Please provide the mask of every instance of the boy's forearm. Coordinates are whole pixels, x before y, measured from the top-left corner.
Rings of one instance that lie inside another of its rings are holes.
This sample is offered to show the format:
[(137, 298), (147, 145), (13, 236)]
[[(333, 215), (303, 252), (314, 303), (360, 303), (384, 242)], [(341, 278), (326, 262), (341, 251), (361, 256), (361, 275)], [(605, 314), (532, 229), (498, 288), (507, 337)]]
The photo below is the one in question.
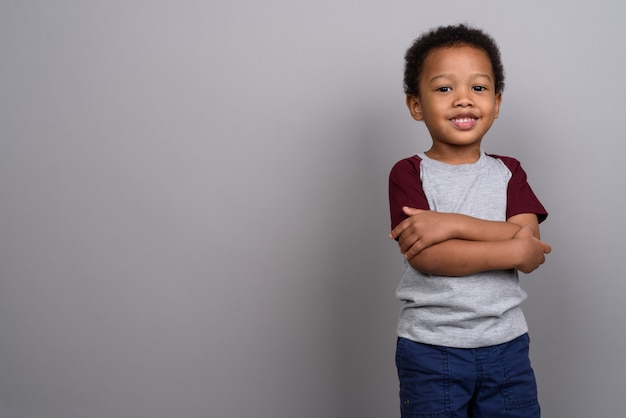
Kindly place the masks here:
[(408, 260), (410, 265), (417, 270), (427, 274), (450, 276), (463, 276), (491, 270), (503, 270), (515, 268), (520, 264), (520, 252), (513, 239), (498, 241), (473, 241), (452, 239), (427, 248)]
[(508, 219), (516, 225), (523, 224), (513, 238), (495, 241), (474, 241), (454, 239), (445, 241), (426, 248), (416, 255), (407, 258), (412, 267), (424, 273), (437, 275), (458, 276), (468, 275), (484, 271), (503, 270), (514, 268), (528, 274), (545, 262), (545, 254), (551, 253), (551, 246), (539, 239), (539, 231), (534, 217), (524, 214)]
[(521, 226), (514, 223), (502, 221), (490, 221), (459, 214), (450, 214), (452, 219), (456, 226), (455, 229), (458, 232), (454, 238), (473, 241), (498, 241), (510, 239), (514, 237), (516, 233), (520, 230)]
[(452, 239), (459, 239), (471, 241), (500, 241), (513, 238), (521, 227), (520, 222), (489, 221), (455, 213), (442, 213), (431, 211), (410, 209), (406, 211), (412, 215), (391, 231), (390, 237), (398, 239), (401, 252), (410, 259), (428, 247)]

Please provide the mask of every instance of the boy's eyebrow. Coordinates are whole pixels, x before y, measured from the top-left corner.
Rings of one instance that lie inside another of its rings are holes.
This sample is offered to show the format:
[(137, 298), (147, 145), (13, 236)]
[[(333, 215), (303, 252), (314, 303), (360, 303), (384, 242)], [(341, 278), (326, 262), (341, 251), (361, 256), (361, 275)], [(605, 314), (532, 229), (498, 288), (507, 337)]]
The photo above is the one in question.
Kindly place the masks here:
[[(440, 74), (433, 77), (429, 80), (429, 84), (436, 80), (442, 78), (455, 78), (454, 74), (448, 73), (442, 73), (444, 74)], [(483, 73), (474, 73), (470, 75), (473, 77), (484, 77), (490, 80), (490, 82), (492, 78), (489, 74)]]

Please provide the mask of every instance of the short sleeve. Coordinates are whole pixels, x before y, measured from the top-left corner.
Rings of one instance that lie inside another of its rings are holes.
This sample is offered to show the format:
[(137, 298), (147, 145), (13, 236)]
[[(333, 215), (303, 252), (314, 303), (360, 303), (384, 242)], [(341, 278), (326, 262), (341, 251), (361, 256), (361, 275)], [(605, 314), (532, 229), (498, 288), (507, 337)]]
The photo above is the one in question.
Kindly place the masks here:
[(429, 206), (423, 190), (420, 175), (420, 167), (421, 159), (417, 156), (413, 156), (402, 160), (395, 164), (390, 173), (389, 180), (389, 195), (391, 222), (391, 230), (408, 217), (401, 211), (404, 205), (412, 208), (428, 210)]
[(506, 215), (507, 219), (515, 215), (526, 213), (534, 213), (537, 215), (539, 224), (547, 218), (548, 214), (546, 210), (538, 199), (528, 183), (526, 174), (519, 161), (513, 158), (493, 155), (493, 157), (500, 159), (508, 167), (513, 175), (509, 181), (507, 192), (507, 208)]

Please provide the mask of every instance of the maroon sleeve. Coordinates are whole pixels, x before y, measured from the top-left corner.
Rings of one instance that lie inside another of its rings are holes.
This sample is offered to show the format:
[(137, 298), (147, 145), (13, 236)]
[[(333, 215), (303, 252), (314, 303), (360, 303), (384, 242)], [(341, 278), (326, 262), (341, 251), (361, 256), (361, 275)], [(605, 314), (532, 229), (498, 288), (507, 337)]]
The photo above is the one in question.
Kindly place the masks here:
[(420, 166), (421, 158), (414, 156), (402, 160), (395, 164), (391, 171), (389, 179), (389, 195), (391, 222), (391, 230), (408, 217), (402, 211), (402, 207), (406, 206), (418, 209), (428, 210), (429, 208), (427, 200), (422, 188), (420, 176)]
[(534, 213), (537, 215), (539, 224), (547, 218), (548, 213), (534, 193), (527, 181), (527, 176), (518, 160), (508, 157), (493, 155), (492, 156), (499, 159), (504, 162), (511, 172), (512, 176), (508, 183), (507, 202), (507, 211), (506, 215), (507, 219), (515, 215), (525, 213)]

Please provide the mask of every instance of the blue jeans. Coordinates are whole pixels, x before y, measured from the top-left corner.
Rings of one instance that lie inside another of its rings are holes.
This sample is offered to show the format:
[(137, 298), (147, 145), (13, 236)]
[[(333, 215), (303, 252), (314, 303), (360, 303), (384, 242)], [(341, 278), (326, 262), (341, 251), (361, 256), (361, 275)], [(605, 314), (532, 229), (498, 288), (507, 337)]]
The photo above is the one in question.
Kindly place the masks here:
[(498, 345), (473, 349), (464, 349), (436, 346), (418, 343), (404, 338), (397, 338), (396, 362), (400, 384), (401, 418), (498, 418), (511, 417), (538, 418), (540, 414), (535, 377), (529, 361), (529, 335), (525, 334), (509, 342)]

